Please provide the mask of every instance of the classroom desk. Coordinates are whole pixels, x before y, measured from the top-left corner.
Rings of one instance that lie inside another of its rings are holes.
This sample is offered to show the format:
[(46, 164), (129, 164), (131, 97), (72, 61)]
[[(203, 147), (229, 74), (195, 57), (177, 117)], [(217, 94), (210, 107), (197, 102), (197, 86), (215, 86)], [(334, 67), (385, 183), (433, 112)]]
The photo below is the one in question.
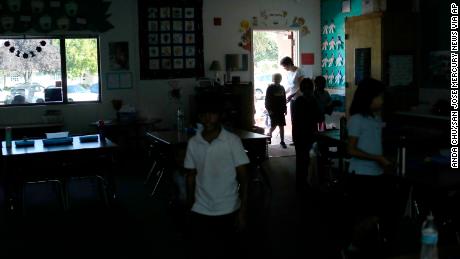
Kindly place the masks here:
[[(260, 159), (268, 157), (268, 141), (269, 137), (265, 135), (237, 129), (231, 131), (239, 137), (241, 138), (244, 148), (248, 151), (248, 155), (255, 158), (257, 157)], [(185, 146), (189, 140), (193, 135), (185, 132), (171, 131), (147, 131), (146, 134), (147, 138), (154, 141), (167, 145), (174, 146)]]
[[(340, 130), (336, 129), (315, 133), (315, 138), (319, 146), (320, 150), (322, 154), (327, 154), (327, 156), (331, 156), (333, 153), (333, 158), (337, 158), (339, 161), (339, 173), (341, 174), (345, 173), (344, 159), (347, 155), (347, 140), (341, 140), (340, 135)], [(329, 152), (329, 147), (336, 147), (338, 151), (334, 152)]]
[(327, 130), (322, 132), (318, 132), (316, 133), (316, 137), (320, 140), (325, 140), (331, 142), (335, 142), (333, 143), (339, 144), (342, 142), (340, 138), (340, 130), (338, 129), (333, 129), (331, 130)]
[[(117, 120), (118, 119), (104, 121), (104, 128), (106, 136), (116, 143), (122, 148), (126, 149), (126, 155), (131, 154), (135, 154), (141, 147), (140, 143), (146, 131), (155, 129), (157, 124), (163, 120), (158, 118), (146, 119), (139, 118), (131, 121)], [(89, 124), (97, 131), (98, 129), (98, 120)]]
[[(2, 143), (2, 154), (1, 158), (3, 165), (3, 169), (0, 175), (0, 179), (8, 184), (20, 183), (25, 178), (46, 178), (50, 176), (57, 177), (77, 176), (76, 173), (84, 175), (100, 172), (98, 166), (102, 166), (106, 174), (108, 167), (106, 163), (94, 164), (102, 158), (107, 159), (110, 164), (111, 162), (113, 151), (117, 148), (116, 144), (107, 139), (104, 144), (99, 138), (96, 142), (90, 142), (84, 143), (80, 142), (80, 137), (73, 137), (73, 143), (68, 145), (46, 146), (43, 145), (43, 139), (34, 139), (34, 146), (26, 147), (17, 147), (14, 140), (11, 148), (6, 148), (5, 140)], [(80, 171), (74, 170), (68, 165), (75, 165), (75, 167), (79, 167)]]
[(1, 139), (5, 139), (5, 127), (12, 127), (12, 135), (13, 139), (20, 139), (24, 137), (33, 138), (40, 138), (45, 137), (45, 133), (62, 131), (64, 124), (62, 123), (30, 123), (26, 124), (20, 124), (4, 125), (0, 125), (0, 135)]
[[(155, 196), (156, 189), (161, 180), (164, 172), (167, 172), (168, 177), (172, 176), (169, 172), (175, 169), (181, 169), (183, 166), (183, 161), (185, 157), (186, 147), (188, 141), (193, 135), (185, 132), (171, 131), (147, 131), (146, 134), (147, 139), (151, 144), (151, 148), (159, 154), (162, 166), (160, 177), (156, 180), (155, 187), (150, 195)], [(232, 130), (232, 132), (241, 138), (244, 147), (247, 151), (248, 155), (252, 162), (257, 163), (267, 158), (268, 158), (268, 136), (243, 130)], [(153, 164), (155, 165), (159, 162), (154, 158)]]
[(13, 157), (24, 156), (29, 156), (45, 154), (57, 153), (70, 152), (74, 154), (79, 153), (86, 151), (96, 151), (100, 152), (101, 150), (110, 149), (117, 147), (118, 146), (107, 138), (105, 143), (103, 143), (99, 140), (96, 142), (90, 142), (84, 143), (80, 142), (79, 136), (75, 136), (71, 145), (44, 146), (43, 139), (34, 139), (34, 146), (26, 147), (17, 147), (14, 140), (11, 148), (6, 148), (5, 141), (2, 141), (2, 156), (6, 159)]

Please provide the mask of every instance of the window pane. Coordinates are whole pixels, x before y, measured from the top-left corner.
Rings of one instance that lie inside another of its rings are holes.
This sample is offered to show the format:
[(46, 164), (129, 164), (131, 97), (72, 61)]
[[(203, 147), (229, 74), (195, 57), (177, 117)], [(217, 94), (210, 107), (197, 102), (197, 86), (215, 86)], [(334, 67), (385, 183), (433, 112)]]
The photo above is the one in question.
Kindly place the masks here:
[[(50, 86), (55, 86), (57, 82), (61, 83), (61, 70), (60, 39), (0, 39), (0, 105), (38, 103), (42, 103), (46, 102), (45, 89)], [(61, 99), (56, 101), (62, 101), (62, 96)]]
[(77, 39), (65, 39), (67, 74), (67, 94), (68, 102), (97, 101), (99, 100), (99, 85), (98, 62), (97, 38), (79, 38)]

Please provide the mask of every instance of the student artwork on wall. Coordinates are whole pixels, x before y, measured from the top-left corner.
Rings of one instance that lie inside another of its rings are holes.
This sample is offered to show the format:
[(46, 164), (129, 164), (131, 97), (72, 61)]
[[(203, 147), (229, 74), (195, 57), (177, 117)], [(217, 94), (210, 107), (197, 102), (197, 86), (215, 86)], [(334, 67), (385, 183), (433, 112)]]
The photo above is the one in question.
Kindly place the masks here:
[(93, 0), (89, 3), (83, 0), (71, 0), (67, 1), (57, 0), (0, 0), (0, 11), (1, 15), (0, 24), (0, 33), (23, 33), (32, 31), (42, 33), (49, 33), (54, 31), (58, 34), (67, 31), (82, 31), (105, 32), (113, 28), (108, 18), (112, 15), (108, 12), (111, 4), (111, 1), (99, 0)]
[(300, 34), (302, 37), (307, 35), (311, 32), (306, 24), (306, 19), (302, 17), (293, 16), (292, 22), (289, 23), (288, 12), (284, 10), (280, 11), (272, 11), (262, 10), (260, 13), (260, 17), (256, 16), (253, 16), (251, 21), (245, 19), (240, 22), (240, 32), (242, 32), (241, 39), (238, 45), (242, 48), (250, 52), (252, 48), (252, 42), (251, 35), (252, 28), (268, 28), (272, 29), (275, 28), (288, 29), (293, 28), (299, 30)]
[(112, 90), (127, 89), (131, 89), (132, 87), (132, 76), (131, 72), (110, 72), (106, 74), (106, 81), (107, 89)]
[(158, 1), (138, 0), (139, 20), (139, 40), (140, 62), (140, 74), (141, 80), (175, 78), (183, 78), (200, 77), (204, 76), (203, 55), (202, 14), (202, 0), (164, 1)]
[(129, 51), (128, 42), (110, 42), (109, 45), (109, 66), (110, 70), (129, 70)]
[[(347, 1), (339, 0), (323, 0), (321, 3), (321, 45), (322, 55), (321, 59), (322, 75), (326, 78), (328, 88), (341, 89), (344, 96), (345, 92), (344, 88), (346, 83), (345, 66), (345, 17), (360, 15), (361, 11), (361, 0), (351, 0)], [(344, 6), (344, 2), (348, 2), (345, 7)]]
[[(346, 83), (345, 64), (345, 17), (356, 16), (361, 14), (361, 0), (322, 0), (321, 3), (321, 59), (322, 75), (326, 78), (328, 90), (330, 92), (332, 100), (336, 100), (345, 104), (345, 87)], [(336, 111), (341, 112), (345, 112), (345, 106), (343, 105), (334, 109)]]

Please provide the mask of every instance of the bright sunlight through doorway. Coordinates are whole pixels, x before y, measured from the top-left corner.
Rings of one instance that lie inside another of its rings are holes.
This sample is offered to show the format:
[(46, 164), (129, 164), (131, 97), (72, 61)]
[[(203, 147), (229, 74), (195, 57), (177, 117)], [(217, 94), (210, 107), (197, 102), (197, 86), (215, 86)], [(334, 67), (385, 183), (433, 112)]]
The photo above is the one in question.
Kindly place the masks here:
[[(298, 43), (298, 31), (278, 30), (253, 30), (253, 42), (254, 78), (255, 104), (256, 112), (254, 117), (257, 126), (265, 129), (266, 134), (270, 127), (270, 121), (264, 104), (267, 87), (272, 83), (272, 75), (279, 72), (283, 78), (281, 83), (286, 89), (286, 85), (287, 72), (279, 64), (280, 60), (286, 56), (293, 58), (295, 64), (298, 65), (299, 56)], [(292, 143), (292, 131), (290, 113), (288, 104), (288, 113), (286, 116), (285, 137), (285, 143)], [(278, 128), (273, 132), (272, 143), (279, 145), (279, 131)]]

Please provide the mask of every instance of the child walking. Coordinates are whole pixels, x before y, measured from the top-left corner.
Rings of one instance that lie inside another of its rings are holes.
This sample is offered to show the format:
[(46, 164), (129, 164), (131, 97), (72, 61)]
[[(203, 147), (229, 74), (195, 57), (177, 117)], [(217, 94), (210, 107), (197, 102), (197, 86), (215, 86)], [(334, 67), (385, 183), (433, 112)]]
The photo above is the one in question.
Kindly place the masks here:
[(234, 257), (238, 250), (238, 238), (235, 231), (244, 229), (246, 221), (247, 205), (247, 194), (248, 178), (245, 166), (249, 161), (239, 137), (223, 128), (220, 121), (221, 115), (221, 98), (216, 94), (203, 94), (199, 100), (198, 117), (203, 126), (202, 130), (189, 140), (185, 157), (184, 166), (187, 171), (187, 194), (188, 204), (191, 209), (191, 241), (193, 258), (221, 258)]
[(281, 141), (280, 144), (283, 148), (287, 148), (287, 147), (284, 141), (284, 127), (286, 124), (285, 120), (285, 116), (287, 112), (286, 97), (286, 93), (284, 87), (280, 83), (282, 79), (282, 75), (278, 73), (273, 75), (273, 83), (267, 88), (265, 100), (265, 107), (268, 112), (270, 118), (271, 126), (268, 134), (271, 138), (273, 132), (278, 125), (280, 132), (280, 137)]

